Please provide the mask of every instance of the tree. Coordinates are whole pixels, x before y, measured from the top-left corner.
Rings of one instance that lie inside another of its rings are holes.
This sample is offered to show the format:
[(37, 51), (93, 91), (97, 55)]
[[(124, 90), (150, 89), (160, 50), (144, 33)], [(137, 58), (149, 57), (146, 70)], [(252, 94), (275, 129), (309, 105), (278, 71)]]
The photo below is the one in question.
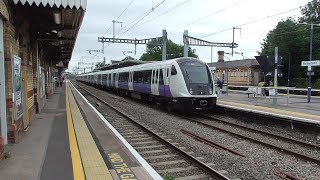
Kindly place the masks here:
[[(146, 53), (143, 54), (140, 58), (140, 60), (145, 61), (161, 61), (162, 59), (162, 52), (161, 47), (157, 42), (156, 40), (152, 40), (147, 44)], [(171, 59), (181, 57), (183, 57), (183, 45), (181, 45), (177, 44), (170, 40), (168, 40), (167, 43), (167, 59)], [(189, 51), (188, 56), (191, 57), (198, 57), (195, 50), (189, 47)]]
[(307, 5), (301, 9), (301, 12), (303, 16), (299, 18), (300, 23), (301, 22), (305, 22), (312, 23), (319, 22), (320, 20), (320, 0), (312, 0), (311, 2), (307, 3)]
[(130, 56), (126, 56), (123, 60), (122, 58), (122, 61), (127, 60), (134, 60), (134, 58)]
[(105, 60), (101, 62), (97, 62), (99, 63), (95, 64), (95, 68), (93, 69), (95, 70), (101, 67), (103, 67), (107, 64), (105, 64)]
[[(285, 20), (280, 21), (275, 28), (268, 33), (266, 37), (261, 44), (261, 51), (260, 55), (274, 55), (274, 51), (275, 47), (279, 47), (279, 56), (283, 56), (284, 64), (283, 70), (284, 74), (284, 80), (287, 80), (287, 75), (289, 63), (289, 54), (291, 58), (291, 73), (290, 78), (306, 78), (307, 72), (307, 67), (301, 67), (301, 61), (305, 61), (309, 60), (310, 36), (310, 26), (302, 25), (298, 23), (305, 22), (312, 23), (319, 19), (319, 0), (314, 0), (310, 2), (305, 7), (301, 9), (302, 16), (297, 20), (290, 17)], [(314, 27), (313, 50), (313, 60), (320, 59), (320, 33), (319, 28)], [(319, 72), (320, 72), (319, 67), (314, 68), (315, 74), (313, 78), (314, 81), (320, 77)]]

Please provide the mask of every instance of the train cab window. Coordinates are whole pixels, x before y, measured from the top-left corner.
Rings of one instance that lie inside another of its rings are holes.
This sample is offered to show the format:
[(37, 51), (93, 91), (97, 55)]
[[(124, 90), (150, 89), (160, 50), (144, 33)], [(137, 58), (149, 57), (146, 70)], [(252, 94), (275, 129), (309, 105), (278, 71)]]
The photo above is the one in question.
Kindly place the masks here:
[(171, 75), (176, 75), (177, 73), (177, 71), (174, 65), (172, 65), (171, 71)]
[(160, 69), (159, 82), (160, 85), (163, 85), (164, 84), (163, 73), (162, 69)]

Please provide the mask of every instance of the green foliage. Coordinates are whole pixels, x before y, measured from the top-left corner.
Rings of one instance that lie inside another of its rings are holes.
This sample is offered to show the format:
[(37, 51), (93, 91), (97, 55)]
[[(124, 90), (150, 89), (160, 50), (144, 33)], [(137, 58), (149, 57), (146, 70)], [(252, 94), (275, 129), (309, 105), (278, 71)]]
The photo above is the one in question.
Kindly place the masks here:
[[(302, 17), (297, 20), (291, 17), (290, 17), (285, 20), (280, 21), (275, 28), (268, 33), (266, 37), (261, 44), (261, 55), (274, 55), (274, 51), (275, 47), (279, 47), (279, 56), (282, 56), (283, 58), (284, 67), (282, 68), (284, 75), (285, 79), (287, 79), (288, 70), (289, 64), (289, 55), (291, 59), (291, 67), (290, 78), (305, 78), (307, 73), (307, 67), (301, 67), (301, 61), (305, 61), (309, 60), (310, 44), (310, 25), (302, 25), (298, 23), (306, 22), (308, 23), (320, 21), (320, 0), (314, 0), (310, 2), (303, 8), (301, 10)], [(320, 27), (314, 27), (313, 48), (313, 60), (320, 60)], [(320, 67), (314, 68), (315, 74), (316, 75), (312, 77), (316, 79), (320, 78)]]
[[(145, 61), (161, 61), (162, 59), (162, 54), (161, 47), (157, 42), (156, 40), (151, 40), (147, 45), (146, 51), (140, 58), (140, 60)], [(183, 45), (181, 45), (177, 44), (170, 40), (168, 40), (167, 45), (167, 59), (171, 59), (181, 57), (183, 57)], [(188, 57), (198, 57), (195, 50), (190, 48), (189, 49)]]
[(4, 155), (4, 159), (9, 159), (11, 157), (11, 153), (9, 152), (5, 152)]
[(292, 81), (296, 88), (307, 88), (308, 86), (308, 78), (294, 78)]
[(126, 56), (123, 60), (122, 58), (122, 61), (127, 60), (134, 60), (134, 58), (130, 56)]
[(316, 79), (318, 80), (311, 86), (316, 89), (320, 89), (320, 79)]
[(165, 174), (164, 172), (163, 179), (166, 180), (175, 180), (175, 177), (169, 173), (167, 171)]
[(95, 65), (94, 71), (99, 68), (102, 67), (103, 67), (107, 64), (105, 64), (105, 60), (101, 62), (99, 62), (96, 64)]
[(313, 0), (308, 3), (307, 4), (305, 7), (301, 9), (301, 12), (303, 16), (298, 19), (302, 22), (309, 22), (307, 23), (315, 22), (319, 22), (320, 20), (320, 0)]

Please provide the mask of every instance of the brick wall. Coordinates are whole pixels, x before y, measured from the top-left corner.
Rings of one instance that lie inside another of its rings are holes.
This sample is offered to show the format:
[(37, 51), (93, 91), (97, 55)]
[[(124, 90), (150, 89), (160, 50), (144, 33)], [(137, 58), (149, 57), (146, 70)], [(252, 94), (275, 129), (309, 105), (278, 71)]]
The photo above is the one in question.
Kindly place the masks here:
[(6, 80), (6, 91), (7, 111), (7, 119), (8, 125), (12, 124), (13, 122), (13, 107), (12, 96), (13, 90), (12, 67), (12, 59), (13, 55), (18, 55), (19, 47), (19, 43), (17, 39), (16, 41), (15, 34), (15, 29), (11, 22), (7, 21), (4, 26), (4, 48), (5, 66), (6, 70), (5, 74)]

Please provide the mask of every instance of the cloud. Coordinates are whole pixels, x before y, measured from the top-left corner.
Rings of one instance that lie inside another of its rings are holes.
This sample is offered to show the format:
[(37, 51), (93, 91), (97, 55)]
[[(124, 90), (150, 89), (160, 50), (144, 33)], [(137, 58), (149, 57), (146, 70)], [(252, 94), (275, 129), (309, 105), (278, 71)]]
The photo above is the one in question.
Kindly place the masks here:
[[(177, 43), (182, 44), (183, 42), (182, 36), (184, 30), (189, 30), (189, 36), (200, 37), (272, 15), (277, 13), (286, 11), (307, 4), (308, 0), (270, 0), (266, 1), (244, 0), (228, 0), (224, 1), (204, 0), (191, 0), (177, 8), (155, 19), (154, 18), (185, 1), (186, 0), (167, 0), (160, 6), (138, 23), (136, 27), (122, 35), (121, 38), (135, 38), (139, 39), (157, 37), (161, 36), (162, 29), (167, 29), (168, 37)], [(132, 0), (104, 1), (106, 0), (89, 0), (87, 9), (82, 26), (79, 32), (71, 61), (69, 65), (69, 69), (74, 68), (83, 56), (92, 56), (85, 50), (102, 49), (102, 44), (97, 41), (99, 36), (112, 37), (112, 20), (116, 20), (119, 15), (127, 6)], [(235, 37), (235, 42), (239, 43), (239, 47), (234, 51), (243, 52), (246, 57), (252, 58), (256, 55), (256, 51), (260, 51), (262, 42), (269, 30), (273, 29), (281, 19), (285, 19), (289, 16), (300, 16), (300, 11), (296, 10), (250, 24), (241, 27), (241, 32), (236, 30)], [(153, 5), (158, 3), (162, 0), (135, 0), (118, 20), (123, 23), (122, 30), (120, 24), (116, 24), (115, 29), (117, 37), (133, 25), (133, 21), (151, 9)], [(90, 60), (93, 62), (106, 58), (107, 62), (113, 59), (123, 59), (125, 56), (122, 51), (134, 51), (134, 45), (130, 44), (113, 44), (109, 45), (105, 44), (105, 54), (98, 54), (99, 59)], [(229, 30), (206, 37), (205, 40), (216, 42), (232, 42), (232, 30)], [(196, 50), (201, 60), (207, 63), (211, 61), (211, 47), (191, 47)], [(145, 52), (145, 45), (137, 45), (137, 55), (131, 54), (125, 54), (138, 58)], [(231, 48), (221, 48), (213, 47), (213, 53), (214, 61), (217, 61), (217, 51), (222, 50), (230, 53)], [(229, 58), (232, 60), (244, 58), (238, 54)], [(214, 14), (204, 19), (191, 24), (190, 23), (210, 14)], [(143, 23), (150, 20), (150, 22)], [(109, 30), (106, 34), (107, 28)]]

